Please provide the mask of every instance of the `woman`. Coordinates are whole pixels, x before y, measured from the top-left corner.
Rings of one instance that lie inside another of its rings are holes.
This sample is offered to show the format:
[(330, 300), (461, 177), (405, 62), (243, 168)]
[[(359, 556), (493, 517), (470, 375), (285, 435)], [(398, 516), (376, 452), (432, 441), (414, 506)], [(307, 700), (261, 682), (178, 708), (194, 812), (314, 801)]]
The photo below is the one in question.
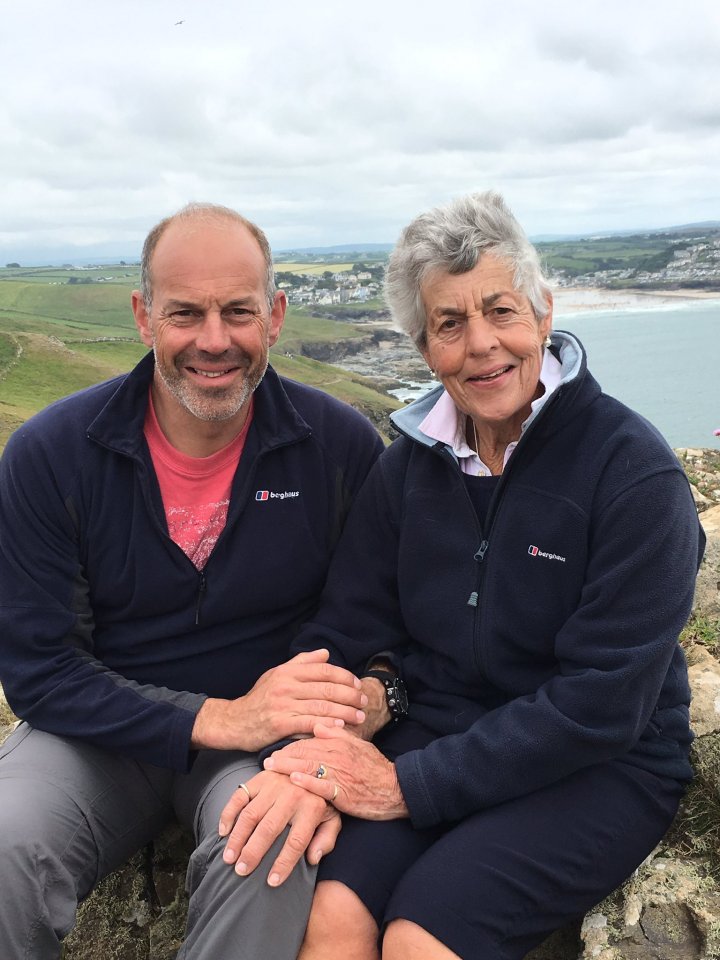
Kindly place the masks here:
[(302, 633), (298, 648), (330, 647), (333, 659), (361, 674), (367, 663), (404, 679), (409, 705), (370, 742), (328, 727), (273, 754), (265, 766), (324, 798), (347, 815), (336, 847), (323, 861), (301, 960), (341, 957), (345, 960), (436, 958), (519, 959), (553, 930), (592, 907), (634, 870), (667, 831), (690, 775), (687, 672), (677, 638), (690, 610), (702, 537), (686, 478), (671, 450), (651, 424), (602, 392), (586, 367), (584, 349), (571, 333), (551, 333), (552, 299), (533, 248), (497, 193), (473, 195), (420, 216), (406, 228), (389, 261), (386, 295), (396, 321), (409, 333), (441, 384), (393, 417), (401, 436), (380, 458), (356, 503), (339, 547), (317, 619)]

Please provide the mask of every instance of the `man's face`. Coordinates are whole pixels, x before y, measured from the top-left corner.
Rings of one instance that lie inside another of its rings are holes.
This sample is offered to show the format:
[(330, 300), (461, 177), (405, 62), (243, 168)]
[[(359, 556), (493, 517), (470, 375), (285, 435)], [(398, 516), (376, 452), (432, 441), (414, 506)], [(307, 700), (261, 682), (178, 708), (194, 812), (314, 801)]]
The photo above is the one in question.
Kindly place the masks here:
[(171, 223), (159, 240), (151, 261), (153, 299), (149, 314), (138, 292), (133, 295), (133, 309), (142, 340), (154, 350), (156, 365), (155, 385), (164, 403), (167, 399), (201, 421), (244, 421), (248, 401), (264, 375), (267, 366), (269, 349), (278, 339), (285, 312), (285, 296), (277, 293), (272, 311), (268, 307), (266, 292), (266, 267), (262, 252), (254, 236), (241, 224), (229, 220), (197, 221)]

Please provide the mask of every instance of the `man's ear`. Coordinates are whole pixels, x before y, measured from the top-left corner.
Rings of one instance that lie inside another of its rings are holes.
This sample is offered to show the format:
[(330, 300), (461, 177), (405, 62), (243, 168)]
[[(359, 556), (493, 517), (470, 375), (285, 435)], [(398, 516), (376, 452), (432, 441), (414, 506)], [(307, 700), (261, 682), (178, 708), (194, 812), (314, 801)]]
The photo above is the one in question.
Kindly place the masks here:
[(131, 297), (131, 305), (136, 325), (142, 342), (148, 347), (153, 347), (153, 339), (150, 320), (141, 291), (133, 290)]
[(287, 305), (287, 300), (284, 291), (279, 290), (275, 294), (273, 307), (270, 314), (268, 336), (270, 346), (273, 346), (277, 341), (280, 335), (284, 321)]

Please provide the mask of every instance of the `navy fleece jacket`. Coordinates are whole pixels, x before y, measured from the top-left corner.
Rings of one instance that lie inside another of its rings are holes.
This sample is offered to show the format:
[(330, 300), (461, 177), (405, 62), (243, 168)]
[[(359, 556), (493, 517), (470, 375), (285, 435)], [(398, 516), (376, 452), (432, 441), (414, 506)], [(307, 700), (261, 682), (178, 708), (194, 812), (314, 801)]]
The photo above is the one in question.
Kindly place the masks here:
[[(377, 651), (393, 651), (409, 688), (410, 720), (427, 732), (428, 745), (404, 753), (395, 760), (399, 781), (414, 824), (419, 827), (460, 819), (479, 809), (534, 790), (586, 766), (616, 758), (680, 780), (690, 776), (687, 670), (677, 637), (688, 616), (704, 540), (685, 475), (670, 447), (647, 421), (603, 393), (587, 369), (582, 345), (569, 334), (555, 333), (552, 344), (563, 365), (563, 382), (525, 429), (493, 495), (485, 527), (481, 529), (458, 465), (450, 449), (421, 435), (417, 428), (442, 388), (393, 416), (403, 435), (380, 457), (352, 510), (331, 568), (319, 613), (296, 642), (295, 650), (329, 644), (335, 661), (357, 671)], [(386, 746), (403, 740), (402, 722), (382, 736)]]
[(206, 697), (235, 698), (247, 692), (263, 672), (288, 658), (290, 642), (302, 622), (314, 612), (331, 555), (351, 501), (383, 446), (369, 422), (356, 411), (316, 390), (277, 377), (270, 368), (255, 394), (254, 416), (233, 482), (226, 526), (201, 574), (169, 536), (160, 491), (142, 431), (154, 361), (150, 354), (130, 373), (59, 401), (24, 424), (10, 439), (0, 466), (0, 679), (14, 713), (42, 730), (83, 739), (152, 764), (185, 770), (191, 761), (190, 738), (195, 716)]

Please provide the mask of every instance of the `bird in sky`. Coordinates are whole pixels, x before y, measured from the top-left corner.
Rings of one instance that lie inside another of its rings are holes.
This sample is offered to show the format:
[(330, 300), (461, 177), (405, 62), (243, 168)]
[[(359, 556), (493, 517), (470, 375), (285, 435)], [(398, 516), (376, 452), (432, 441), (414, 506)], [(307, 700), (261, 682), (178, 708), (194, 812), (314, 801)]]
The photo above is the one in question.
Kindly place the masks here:
[(174, 23), (175, 26), (182, 25), (184, 22), (184, 20), (180, 20)]

